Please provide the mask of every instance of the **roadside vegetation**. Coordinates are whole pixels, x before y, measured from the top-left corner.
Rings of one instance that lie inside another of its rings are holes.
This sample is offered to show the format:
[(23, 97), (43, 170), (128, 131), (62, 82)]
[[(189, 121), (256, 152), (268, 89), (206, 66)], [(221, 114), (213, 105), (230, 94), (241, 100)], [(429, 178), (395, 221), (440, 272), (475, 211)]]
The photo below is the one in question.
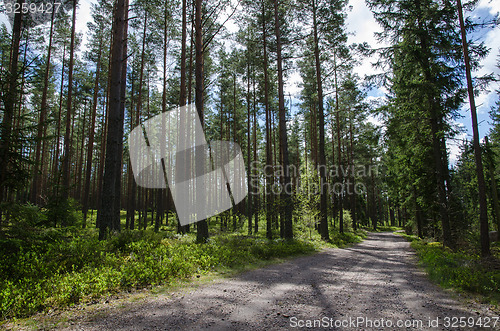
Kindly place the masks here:
[[(327, 243), (321, 240), (317, 231), (308, 232), (306, 223), (296, 222), (296, 240), (277, 239), (269, 240), (265, 238), (265, 230), (251, 236), (246, 235), (247, 229), (242, 225), (236, 232), (222, 231), (215, 221), (209, 222), (211, 237), (205, 244), (196, 243), (196, 231), (182, 235), (177, 233), (175, 224), (164, 226), (157, 233), (152, 230), (124, 230), (107, 240), (98, 241), (98, 230), (93, 227), (82, 229), (80, 224), (59, 228), (34, 226), (34, 221), (43, 218), (43, 214), (33, 207), (27, 210), (27, 206), (20, 214), (35, 216), (21, 221), (1, 240), (0, 255), (5, 257), (0, 263), (0, 316), (2, 320), (29, 316), (37, 312), (55, 310), (80, 304), (98, 303), (117, 293), (159, 285), (167, 285), (212, 273), (230, 273), (251, 267), (265, 261), (316, 252), (323, 247), (341, 247), (350, 243), (359, 242), (365, 237), (366, 232), (362, 230), (340, 234), (337, 229), (331, 227), (330, 232), (331, 241)], [(265, 228), (265, 219), (261, 218), (259, 223)]]
[(492, 256), (486, 259), (480, 257), (480, 251), (473, 249), (473, 245), (469, 247), (465, 246), (453, 251), (445, 247), (439, 242), (419, 239), (417, 236), (402, 234), (407, 240), (411, 242), (411, 247), (415, 249), (420, 263), (425, 269), (431, 280), (439, 284), (445, 288), (451, 288), (461, 292), (465, 292), (482, 296), (482, 301), (498, 306), (500, 299), (500, 244), (497, 242), (492, 244)]

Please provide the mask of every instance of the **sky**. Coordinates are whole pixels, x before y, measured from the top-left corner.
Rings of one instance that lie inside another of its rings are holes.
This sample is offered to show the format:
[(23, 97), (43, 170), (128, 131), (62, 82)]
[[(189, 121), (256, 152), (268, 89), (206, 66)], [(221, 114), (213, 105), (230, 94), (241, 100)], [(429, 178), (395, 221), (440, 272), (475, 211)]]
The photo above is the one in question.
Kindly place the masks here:
[[(382, 30), (367, 7), (364, 0), (350, 0), (349, 4), (352, 8), (347, 17), (348, 44), (366, 42), (374, 48), (382, 46), (375, 38), (375, 33)], [(486, 74), (493, 73), (500, 77), (500, 69), (495, 66), (499, 58), (500, 40), (500, 27), (495, 29), (489, 29), (473, 37), (484, 41), (487, 46), (491, 48), (489, 55), (482, 62), (482, 67), (472, 75), (479, 76)], [(487, 92), (482, 93), (476, 98), (480, 135), (482, 137), (487, 134), (490, 127), (488, 112), (499, 98), (495, 90), (500, 89), (500, 84), (497, 82), (490, 85)], [(458, 144), (464, 139), (472, 139), (471, 120), (470, 112), (467, 101), (463, 106), (460, 113), (463, 117), (456, 120), (456, 126), (463, 128), (464, 132), (458, 135), (454, 141), (448, 141), (451, 164), (455, 163), (459, 151)], [(87, 23), (91, 16), (91, 4), (96, 0), (81, 0), (77, 14), (77, 31), (86, 36)], [(500, 7), (500, 0), (480, 0), (477, 9), (471, 14), (475, 18), (487, 18), (497, 14)], [(298, 71), (293, 71), (285, 82), (285, 92), (287, 96), (291, 95), (294, 104), (298, 103), (300, 76)], [(359, 64), (353, 69), (362, 79), (367, 75), (377, 73), (371, 63), (376, 59), (362, 58)], [(379, 87), (368, 91), (368, 100), (384, 100), (386, 91)], [(230, 20), (227, 24), (228, 31), (236, 30), (237, 26)], [(6, 16), (0, 12), (0, 24), (7, 21)], [(376, 124), (381, 124), (377, 118), (371, 117), (369, 120)], [(85, 39), (83, 45), (87, 44)]]

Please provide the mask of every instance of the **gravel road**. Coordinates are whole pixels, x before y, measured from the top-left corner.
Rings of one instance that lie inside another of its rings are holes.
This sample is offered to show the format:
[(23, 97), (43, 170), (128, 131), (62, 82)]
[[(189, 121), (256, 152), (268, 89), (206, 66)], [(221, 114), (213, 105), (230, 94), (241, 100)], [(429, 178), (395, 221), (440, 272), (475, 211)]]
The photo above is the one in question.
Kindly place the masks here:
[[(425, 275), (416, 265), (416, 257), (402, 237), (389, 233), (370, 234), (364, 242), (345, 249), (329, 249), (313, 255), (297, 258), (287, 262), (247, 272), (229, 279), (221, 279), (209, 284), (202, 285), (190, 291), (158, 296), (73, 324), (70, 329), (87, 330), (279, 330), (310, 329), (358, 330), (459, 330), (478, 329), (467, 326), (460, 329), (460, 317), (467, 318), (465, 323), (476, 322), (480, 316), (485, 323), (487, 311), (465, 306), (456, 301), (446, 292), (429, 282)], [(491, 319), (488, 330), (500, 330), (500, 322), (494, 327)], [(439, 327), (434, 327), (437, 320)]]

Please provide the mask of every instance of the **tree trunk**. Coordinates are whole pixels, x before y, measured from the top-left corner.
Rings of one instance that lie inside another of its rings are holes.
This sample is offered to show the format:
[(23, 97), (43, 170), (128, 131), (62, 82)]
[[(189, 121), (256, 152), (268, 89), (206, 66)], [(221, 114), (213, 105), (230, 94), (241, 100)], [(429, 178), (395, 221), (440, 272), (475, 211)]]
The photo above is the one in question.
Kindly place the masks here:
[[(143, 86), (144, 76), (145, 51), (146, 41), (147, 23), (148, 17), (146, 11), (144, 21), (142, 37), (142, 41), (141, 60), (139, 72), (139, 78), (137, 103), (135, 117), (135, 126), (140, 125), (141, 112), (142, 106)], [(130, 199), (134, 199), (133, 200), (130, 207), (131, 209), (130, 216), (132, 219), (130, 222), (130, 226), (134, 227), (133, 226), (135, 222), (135, 215), (136, 209), (139, 210), (138, 221), (138, 228), (141, 229), (142, 215), (140, 211), (141, 205), (141, 199), (143, 191), (139, 186), (138, 188), (135, 182), (136, 181), (132, 181), (132, 193)], [(136, 192), (138, 192), (137, 203), (137, 209), (136, 206)], [(146, 225), (144, 222), (144, 226)]]
[(284, 223), (284, 239), (293, 239), (293, 229), (292, 218), (293, 208), (290, 176), (289, 171), (289, 156), (286, 125), (286, 112), (284, 102), (283, 79), (282, 59), (281, 48), (281, 36), (279, 14), (279, 0), (274, 0), (275, 31), (277, 44), (277, 57), (278, 79), (279, 112), (279, 127), (280, 149), (282, 158), (283, 174), (282, 182), (283, 186), (282, 191), (284, 214), (285, 218)]
[(339, 220), (339, 233), (344, 233), (343, 210), (344, 181), (343, 174), (343, 168), (341, 141), (340, 113), (338, 97), (338, 91), (337, 70), (336, 53), (334, 52), (334, 74), (335, 96), (335, 109), (337, 129), (338, 154), (338, 164), (339, 182), (341, 185), (342, 190), (338, 196)]
[[(116, 196), (115, 197), (114, 204), (113, 229), (120, 230), (121, 228), (121, 220), (120, 213), (122, 180), (121, 182), (123, 167), (123, 145), (124, 123), (124, 119), (126, 96), (126, 92), (127, 84), (126, 86), (127, 72), (127, 58), (128, 44), (127, 40), (128, 32), (128, 9), (124, 13), (124, 21), (125, 23), (123, 29), (122, 62), (121, 76), (120, 93), (120, 101), (119, 116), (118, 120), (120, 124), (118, 128), (118, 136), (123, 138), (118, 141), (117, 149), (120, 151), (119, 153), (116, 176), (115, 187)], [(128, 6), (129, 0), (125, 0), (125, 7), (128, 8)]]
[(489, 153), (487, 162), (488, 168), (491, 184), (491, 196), (492, 208), (494, 212), (497, 229), (497, 231), (500, 231), (500, 208), (498, 196), (498, 191), (494, 168), (494, 161), (490, 151), (489, 145), (488, 136), (485, 136), (485, 141), (486, 147)]
[[(256, 107), (256, 92), (255, 75), (252, 75), (253, 105), (253, 160), (257, 162), (257, 124), (258, 126), (256, 115), (257, 112)], [(256, 211), (254, 215), (254, 234), (257, 234), (259, 230), (259, 215), (260, 205), (259, 207), (260, 198), (258, 194), (258, 190), (257, 183), (253, 189), (255, 200), (256, 198), (255, 205), (255, 209)], [(254, 168), (254, 176), (258, 177), (258, 170)]]
[(113, 219), (116, 215), (114, 208), (116, 208), (115, 199), (120, 199), (120, 192), (115, 190), (117, 186), (116, 181), (120, 181), (119, 176), (123, 150), (120, 147), (123, 140), (123, 114), (120, 114), (121, 110), (121, 101), (122, 93), (121, 84), (124, 84), (122, 72), (124, 66), (122, 61), (126, 61), (126, 54), (124, 54), (124, 42), (126, 38), (126, 14), (128, 11), (128, 0), (117, 0), (114, 12), (114, 23), (110, 73), (110, 90), (107, 139), (106, 144), (106, 156), (101, 201), (101, 207), (98, 212), (99, 240), (106, 239), (108, 230), (115, 231), (119, 231), (119, 220)]
[(76, 167), (77, 176), (75, 176), (76, 182), (76, 186), (77, 188), (75, 193), (74, 198), (81, 202), (81, 196), (82, 176), (84, 168), (84, 141), (83, 136), (85, 132), (87, 120), (87, 101), (85, 98), (84, 102), (83, 115), (83, 122), (81, 125), (81, 130), (77, 141), (79, 145), (76, 150), (79, 150), (79, 154), (78, 161)]
[(418, 204), (417, 195), (417, 191), (415, 187), (413, 187), (412, 198), (413, 196), (413, 202), (415, 206), (415, 214), (417, 226), (417, 234), (419, 238), (423, 238), (423, 232), (422, 215), (420, 205)]
[[(187, 28), (187, 0), (182, 0), (182, 27), (181, 36), (182, 34), (181, 41), (181, 56), (180, 89), (179, 104), (181, 107), (186, 105), (186, 50)], [(166, 37), (166, 22), (165, 24), (165, 39)], [(164, 66), (166, 63), (166, 56), (164, 59)], [(167, 18), (165, 14), (165, 23)], [(166, 54), (166, 50), (165, 52), (164, 56)]]
[(92, 167), (93, 149), (95, 134), (95, 126), (97, 110), (98, 97), (100, 73), (101, 67), (102, 45), (102, 38), (99, 43), (98, 56), (96, 66), (96, 73), (94, 85), (94, 89), (92, 105), (91, 119), (91, 123), (89, 131), (89, 139), (87, 149), (87, 160), (85, 180), (84, 192), (82, 204), (83, 206), (83, 228), (87, 227), (86, 226), (86, 221), (89, 204), (89, 199), (91, 179)]
[(321, 65), (319, 53), (319, 45), (316, 12), (317, 11), (316, 4), (316, 0), (312, 0), (313, 27), (314, 41), (314, 50), (316, 73), (316, 78), (318, 94), (318, 109), (319, 131), (319, 160), (318, 164), (320, 176), (320, 218), (319, 231), (323, 240), (329, 240), (327, 213), (327, 193), (326, 166), (325, 143), (325, 123), (324, 114), (323, 95), (322, 84)]
[(357, 229), (357, 221), (356, 206), (355, 175), (354, 170), (355, 166), (354, 161), (354, 155), (353, 132), (353, 127), (352, 123), (353, 119), (351, 117), (350, 126), (350, 166), (351, 164), (350, 170), (352, 182), (351, 200), (351, 204), (352, 222), (353, 230), (356, 231)]
[[(193, 7), (192, 5), (191, 12), (191, 22), (190, 43), (189, 65), (188, 84), (188, 104), (192, 104), (192, 86), (193, 66), (193, 50), (195, 46), (194, 43), (194, 30), (195, 24), (194, 15), (195, 5), (194, 1), (192, 1)], [(185, 227), (187, 228), (185, 229), (189, 229), (189, 225)]]
[(40, 112), (37, 131), (37, 141), (36, 146), (34, 170), (31, 195), (31, 202), (35, 204), (41, 204), (41, 199), (38, 199), (38, 195), (42, 195), (41, 189), (45, 164), (45, 141), (43, 138), (46, 132), (46, 127), (45, 123), (47, 114), (47, 100), (49, 76), (50, 72), (53, 36), (54, 16), (55, 11), (52, 11), (49, 38), (49, 42), (46, 61), (46, 66), (44, 76), (44, 83), (41, 100)]
[[(136, 191), (136, 185), (134, 177), (130, 157), (128, 164), (127, 187), (127, 205), (126, 228), (132, 230), (133, 230), (135, 226), (135, 213)], [(130, 107), (129, 122), (130, 128), (134, 128), (135, 119), (134, 114), (134, 110), (135, 106), (134, 102), (135, 90), (134, 91), (135, 86), (134, 82), (136, 81), (134, 74), (134, 71), (132, 71), (131, 81), (132, 81), (131, 87), (130, 100)]]
[(74, 57), (75, 39), (76, 17), (76, 0), (73, 0), (73, 5), (72, 26), (71, 31), (70, 54), (68, 78), (67, 104), (66, 109), (66, 128), (64, 140), (64, 154), (62, 168), (62, 202), (65, 204), (69, 196), (70, 182), (70, 173), (71, 151), (71, 130), (72, 108), (72, 95), (73, 79)]
[(56, 135), (54, 151), (54, 155), (52, 168), (53, 178), (53, 191), (52, 193), (54, 197), (58, 195), (58, 190), (60, 175), (60, 170), (58, 167), (60, 150), (59, 145), (60, 147), (60, 142), (62, 119), (62, 108), (63, 98), (64, 82), (65, 60), (66, 48), (64, 45), (63, 50), (61, 75), (60, 97), (59, 98), (58, 116)]
[(475, 158), (476, 170), (478, 181), (479, 204), (480, 214), (480, 229), (481, 251), (482, 258), (491, 255), (490, 248), (488, 222), (487, 211), (486, 190), (479, 137), (477, 115), (475, 103), (474, 92), (472, 82), (470, 62), (468, 51), (468, 47), (463, 17), (461, 0), (457, 0), (458, 13), (460, 25), (466, 73), (467, 84), (472, 122), (474, 152)]
[[(197, 110), (201, 123), (202, 129), (204, 126), (203, 106), (204, 84), (203, 80), (204, 76), (203, 70), (204, 50), (202, 24), (202, 0), (195, 0), (195, 35), (196, 57), (195, 80), (196, 80), (195, 97), (195, 102)], [(208, 230), (208, 225), (206, 220), (202, 220), (197, 223), (197, 242), (205, 242), (208, 238), (209, 235)], [(204, 197), (197, 196), (197, 202), (201, 202)], [(196, 164), (196, 167), (201, 167), (203, 164)], [(197, 161), (204, 161), (197, 157)]]
[(266, 123), (266, 171), (265, 176), (266, 188), (265, 192), (266, 198), (266, 236), (268, 239), (272, 239), (272, 226), (273, 204), (274, 204), (272, 191), (271, 193), (273, 175), (270, 168), (272, 166), (271, 139), (271, 129), (269, 104), (268, 85), (269, 85), (268, 78), (267, 40), (265, 13), (265, 0), (262, 0), (262, 22), (263, 54), (264, 87), (264, 100)]
[[(168, 21), (169, 15), (168, 8), (168, 2), (165, 2), (163, 31), (164, 35), (163, 46), (163, 80), (162, 103), (162, 112), (166, 112), (167, 76), (167, 60), (168, 28)], [(183, 32), (181, 64), (181, 85), (180, 106), (185, 105), (185, 41), (186, 43), (185, 36), (185, 5), (186, 0), (183, 0)], [(155, 221), (155, 231), (158, 232), (160, 224), (163, 220), (165, 195), (165, 189), (157, 189), (157, 213)], [(161, 161), (165, 183), (167, 183), (165, 162), (163, 158)], [(161, 126), (165, 128), (165, 123)]]
[[(0, 202), (3, 202), (7, 187), (7, 182), (9, 169), (8, 169), (11, 158), (10, 153), (12, 138), (12, 125), (17, 92), (18, 65), (22, 23), (22, 11), (20, 11), (15, 14), (12, 35), (12, 40), (11, 55), (9, 69), (9, 80), (8, 91), (4, 103), (4, 113), (1, 127), (0, 152)], [(17, 2), (21, 7), (25, 0), (17, 0)]]
[[(251, 125), (250, 127), (251, 119), (250, 91), (250, 53), (250, 47), (246, 50), (248, 55), (247, 58), (247, 96), (246, 100), (247, 104), (247, 166), (247, 189), (248, 195), (246, 200), (248, 227), (248, 235), (252, 235), (252, 227), (253, 205), (253, 195), (251, 183), (251, 157)], [(248, 40), (248, 45), (250, 46), (250, 42)]]

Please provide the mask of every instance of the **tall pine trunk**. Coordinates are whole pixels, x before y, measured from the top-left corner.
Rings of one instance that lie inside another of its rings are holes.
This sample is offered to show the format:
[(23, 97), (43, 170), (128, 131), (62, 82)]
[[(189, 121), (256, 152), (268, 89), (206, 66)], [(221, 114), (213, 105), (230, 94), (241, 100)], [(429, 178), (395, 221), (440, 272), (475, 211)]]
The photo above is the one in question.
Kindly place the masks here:
[(100, 73), (101, 67), (102, 45), (102, 38), (99, 43), (98, 58), (97, 58), (95, 79), (94, 86), (92, 106), (91, 117), (91, 122), (89, 132), (89, 139), (87, 147), (87, 155), (86, 166), (85, 183), (83, 197), (82, 201), (83, 211), (83, 228), (87, 227), (86, 226), (86, 222), (87, 214), (89, 206), (89, 199), (91, 179), (92, 167), (93, 149), (95, 134), (95, 126), (97, 110), (98, 97)]
[[(195, 92), (195, 103), (200, 120), (202, 128), (204, 127), (203, 105), (204, 85), (203, 78), (204, 80), (204, 70), (203, 66), (204, 54), (204, 49), (202, 25), (202, 0), (195, 0), (195, 40), (196, 56), (195, 79), (196, 83)], [(197, 223), (197, 242), (204, 242), (207, 240), (209, 235), (208, 230), (208, 225), (206, 220), (202, 220)], [(200, 193), (196, 192), (197, 195), (196, 200), (199, 202), (206, 197), (200, 197)], [(196, 167), (200, 167), (203, 165), (197, 162)], [(203, 161), (199, 157), (197, 161)]]
[[(251, 115), (250, 92), (250, 54), (250, 50), (251, 49), (247, 48), (247, 94), (246, 98), (247, 106), (247, 165), (247, 190), (248, 194), (246, 202), (247, 213), (248, 229), (248, 235), (252, 235), (252, 227), (253, 205), (253, 195), (251, 183), (251, 157)], [(248, 46), (250, 43), (248, 40)]]
[(479, 135), (477, 115), (471, 74), (471, 70), (466, 33), (463, 16), (461, 0), (457, 0), (458, 13), (461, 33), (467, 83), (468, 93), (472, 120), (473, 142), (476, 170), (478, 181), (479, 204), (480, 214), (480, 230), (481, 252), (482, 258), (491, 255), (490, 248), (487, 211), (486, 190), (483, 167)]
[(67, 105), (66, 103), (66, 127), (64, 139), (64, 149), (62, 169), (62, 188), (61, 195), (63, 204), (67, 203), (69, 195), (70, 183), (70, 174), (71, 152), (71, 130), (72, 108), (73, 79), (74, 59), (75, 38), (76, 18), (76, 9), (77, 1), (73, 0), (73, 5), (72, 26), (71, 31), (70, 54), (68, 78)]
[(124, 50), (126, 35), (128, 4), (128, 0), (117, 0), (114, 11), (113, 39), (111, 56), (110, 79), (108, 125), (106, 144), (106, 155), (101, 198), (101, 205), (97, 215), (99, 227), (99, 240), (106, 239), (108, 231), (120, 231), (119, 220), (114, 219), (116, 216), (115, 209), (117, 205), (115, 200), (120, 198), (120, 191), (116, 191), (117, 185), (116, 180), (120, 181), (119, 176), (123, 150), (120, 149), (123, 139), (123, 114), (121, 114), (122, 91), (121, 86), (124, 84), (122, 72), (124, 66), (123, 62), (126, 61), (126, 54), (124, 54)]
[(342, 233), (344, 232), (343, 211), (343, 202), (344, 186), (343, 169), (342, 153), (341, 134), (340, 117), (340, 113), (338, 95), (337, 65), (336, 57), (336, 53), (334, 51), (334, 74), (335, 96), (335, 110), (337, 129), (337, 139), (338, 149), (337, 153), (338, 163), (339, 182), (341, 185), (342, 190), (338, 196), (339, 222), (339, 232)]
[(279, 14), (279, 0), (274, 0), (274, 7), (275, 29), (277, 47), (277, 57), (278, 79), (279, 114), (279, 128), (280, 148), (282, 159), (283, 172), (282, 185), (282, 195), (284, 202), (283, 206), (285, 219), (283, 223), (284, 225), (284, 239), (292, 239), (293, 235), (292, 218), (293, 208), (290, 176), (289, 171), (289, 156), (286, 125), (286, 112), (284, 103), (283, 78), (281, 43), (281, 36)]
[(316, 4), (316, 0), (312, 0), (313, 25), (314, 43), (314, 50), (318, 99), (319, 140), (318, 165), (320, 176), (320, 216), (319, 231), (323, 240), (329, 240), (327, 213), (327, 193), (326, 166), (325, 143), (325, 120), (324, 116), (323, 93), (322, 84), (321, 65), (319, 53), (319, 45), (316, 12), (317, 11)]
[[(186, 105), (186, 65), (187, 31), (187, 0), (182, 0), (182, 20), (181, 43), (181, 60), (180, 85), (179, 106), (182, 107)], [(193, 46), (192, 41), (193, 35), (191, 32), (190, 62), (189, 87), (189, 102), (191, 102), (191, 78), (192, 56), (192, 52)], [(180, 224), (178, 219), (177, 226), (177, 233), (187, 233), (187, 227)]]
[[(4, 103), (4, 111), (0, 134), (0, 202), (4, 202), (4, 197), (8, 186), (6, 182), (8, 178), (9, 166), (11, 159), (12, 128), (17, 92), (18, 66), (20, 41), (21, 37), (22, 23), (22, 11), (20, 11), (15, 14), (12, 35), (11, 54), (9, 68), (9, 79), (7, 95), (6, 95)], [(21, 7), (25, 0), (17, 0), (17, 2)], [(0, 221), (2, 215), (0, 213)]]
[(42, 175), (45, 170), (45, 141), (43, 138), (46, 132), (47, 103), (48, 86), (51, 63), (54, 20), (54, 11), (52, 11), (49, 38), (49, 42), (46, 61), (46, 66), (44, 76), (44, 82), (41, 100), (40, 112), (37, 131), (37, 141), (36, 146), (34, 170), (30, 202), (37, 204), (41, 202), (38, 196), (42, 194), (42, 183), (44, 179)]
[(262, 27), (263, 49), (263, 60), (264, 82), (264, 98), (265, 114), (266, 136), (266, 170), (265, 177), (266, 187), (265, 191), (266, 207), (266, 236), (268, 239), (272, 239), (272, 227), (273, 211), (274, 199), (271, 190), (273, 183), (273, 176), (271, 168), (272, 168), (272, 152), (271, 148), (272, 144), (271, 139), (271, 125), (268, 89), (269, 91), (268, 70), (267, 45), (266, 20), (265, 0), (262, 0)]

